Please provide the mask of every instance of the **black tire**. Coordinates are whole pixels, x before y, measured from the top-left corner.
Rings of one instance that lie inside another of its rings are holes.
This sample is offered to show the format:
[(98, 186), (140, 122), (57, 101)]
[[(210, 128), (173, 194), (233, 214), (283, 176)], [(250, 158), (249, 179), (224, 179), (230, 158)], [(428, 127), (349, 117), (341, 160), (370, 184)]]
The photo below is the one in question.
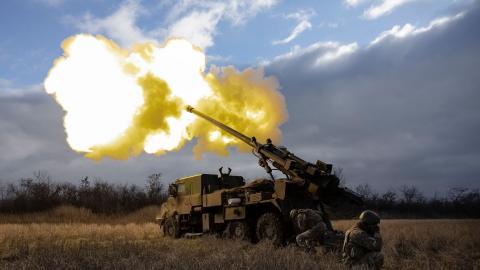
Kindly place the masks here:
[(246, 221), (231, 221), (227, 226), (225, 232), (225, 237), (230, 239), (237, 240), (250, 240), (251, 238), (251, 232), (250, 227)]
[(273, 242), (276, 245), (280, 245), (284, 243), (284, 227), (282, 222), (280, 218), (277, 214), (269, 212), (270, 213), (265, 213), (261, 215), (257, 221), (256, 230), (256, 237), (258, 241), (268, 240)]
[(166, 220), (163, 226), (164, 235), (171, 238), (179, 238), (180, 236), (180, 232), (177, 220), (175, 216), (166, 219)]

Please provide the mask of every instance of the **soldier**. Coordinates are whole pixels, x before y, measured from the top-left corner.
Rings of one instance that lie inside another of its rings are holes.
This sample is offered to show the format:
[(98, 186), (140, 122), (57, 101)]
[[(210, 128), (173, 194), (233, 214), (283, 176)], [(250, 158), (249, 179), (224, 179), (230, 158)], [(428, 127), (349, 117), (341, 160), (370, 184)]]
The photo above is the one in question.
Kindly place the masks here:
[(359, 217), (360, 221), (346, 232), (343, 247), (343, 261), (347, 266), (363, 265), (370, 269), (381, 269), (383, 265), (383, 254), (381, 253), (382, 245), (382, 240), (379, 228), (380, 219), (377, 213), (366, 209)]
[(329, 229), (329, 222), (325, 222), (325, 217), (323, 211), (319, 210), (307, 209), (294, 209), (290, 211), (290, 217), (293, 223), (293, 226), (297, 234), (296, 239), (297, 244), (301, 247), (309, 251), (312, 250), (317, 242), (321, 242), (324, 235)]

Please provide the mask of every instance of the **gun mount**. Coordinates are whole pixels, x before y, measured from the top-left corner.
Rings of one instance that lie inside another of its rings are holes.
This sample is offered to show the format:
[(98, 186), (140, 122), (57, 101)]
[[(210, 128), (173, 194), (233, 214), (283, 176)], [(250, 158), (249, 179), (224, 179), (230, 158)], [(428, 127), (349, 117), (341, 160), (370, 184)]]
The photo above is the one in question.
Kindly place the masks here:
[(265, 144), (259, 143), (255, 137), (249, 137), (195, 109), (187, 105), (186, 110), (204, 119), (243, 142), (250, 146), (254, 155), (259, 159), (259, 165), (264, 168), (273, 180), (275, 179), (272, 173), (272, 166), (283, 173), (288, 180), (304, 188), (314, 200), (319, 200), (327, 204), (334, 204), (347, 201), (359, 205), (363, 203), (361, 197), (354, 192), (345, 187), (339, 186), (340, 182), (337, 176), (332, 173), (332, 165), (319, 160), (314, 164), (306, 161), (287, 150), (286, 148), (277, 146), (272, 143), (271, 139), (267, 139)]

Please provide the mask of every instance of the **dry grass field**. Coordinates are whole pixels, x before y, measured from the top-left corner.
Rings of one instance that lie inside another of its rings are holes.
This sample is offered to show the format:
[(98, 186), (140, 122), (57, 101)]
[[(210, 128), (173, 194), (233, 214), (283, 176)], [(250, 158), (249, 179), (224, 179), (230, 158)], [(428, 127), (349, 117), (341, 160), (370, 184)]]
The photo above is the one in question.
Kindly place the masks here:
[(71, 206), (61, 206), (49, 211), (25, 214), (0, 214), (0, 224), (20, 224), (43, 223), (56, 223), (54, 224), (63, 223), (75, 223), (98, 224), (127, 224), (131, 223), (142, 224), (154, 221), (155, 217), (160, 211), (160, 207), (152, 206), (146, 207), (135, 212), (128, 214), (116, 216), (110, 216), (94, 214), (90, 210), (83, 208), (79, 208)]
[[(338, 254), (307, 254), (292, 246), (276, 248), (267, 243), (254, 244), (217, 239), (211, 236), (195, 239), (186, 239), (174, 240), (163, 238), (157, 225), (153, 223), (142, 223), (150, 218), (156, 210), (155, 208), (146, 209), (126, 217), (111, 218), (95, 216), (87, 211), (65, 207), (49, 213), (18, 216), (0, 216), (0, 269), (7, 269), (344, 269), (338, 261)], [(386, 256), (385, 269), (480, 269), (480, 220), (383, 220), (381, 226), (385, 244), (384, 252)], [(334, 221), (335, 228), (344, 230), (355, 221)], [(78, 222), (81, 217), (83, 223)]]

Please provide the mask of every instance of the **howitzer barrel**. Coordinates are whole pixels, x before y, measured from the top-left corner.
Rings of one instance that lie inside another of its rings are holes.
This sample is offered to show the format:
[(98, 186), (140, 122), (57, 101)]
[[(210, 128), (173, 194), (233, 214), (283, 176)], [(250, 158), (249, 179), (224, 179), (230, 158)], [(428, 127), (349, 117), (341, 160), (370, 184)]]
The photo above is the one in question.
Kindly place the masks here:
[(254, 137), (251, 138), (220, 122), (199, 111), (195, 110), (192, 106), (187, 106), (186, 110), (204, 119), (218, 127), (233, 136), (244, 142), (254, 149), (254, 151), (258, 153), (261, 160), (259, 164), (266, 169), (267, 172), (273, 179), (272, 170), (266, 161), (271, 161), (273, 166), (277, 168), (285, 174), (295, 181), (304, 181), (293, 168), (296, 167), (301, 167), (307, 165), (309, 163), (285, 150), (280, 149), (272, 144), (271, 141), (266, 144), (258, 143)]
[(315, 164), (306, 161), (290, 152), (285, 148), (275, 146), (269, 138), (265, 144), (260, 143), (253, 137), (249, 137), (226, 125), (196, 110), (192, 106), (187, 106), (185, 110), (200, 117), (240, 140), (252, 147), (254, 153), (259, 159), (259, 165), (265, 169), (267, 173), (271, 176), (272, 180), (275, 180), (269, 163), (284, 174), (291, 181), (303, 187), (312, 195), (314, 199), (321, 199), (325, 201), (332, 201), (338, 199), (346, 199), (352, 201), (360, 201), (360, 198), (354, 193), (348, 189), (339, 187), (339, 178), (331, 174), (332, 168), (332, 164), (327, 164), (318, 160)]
[(219, 128), (227, 132), (238, 139), (244, 142), (250, 146), (255, 148), (256, 146), (252, 139), (241, 133), (232, 128), (231, 128), (220, 122), (196, 110), (191, 106), (187, 106), (186, 109), (187, 111), (196, 115), (204, 119), (213, 124)]

